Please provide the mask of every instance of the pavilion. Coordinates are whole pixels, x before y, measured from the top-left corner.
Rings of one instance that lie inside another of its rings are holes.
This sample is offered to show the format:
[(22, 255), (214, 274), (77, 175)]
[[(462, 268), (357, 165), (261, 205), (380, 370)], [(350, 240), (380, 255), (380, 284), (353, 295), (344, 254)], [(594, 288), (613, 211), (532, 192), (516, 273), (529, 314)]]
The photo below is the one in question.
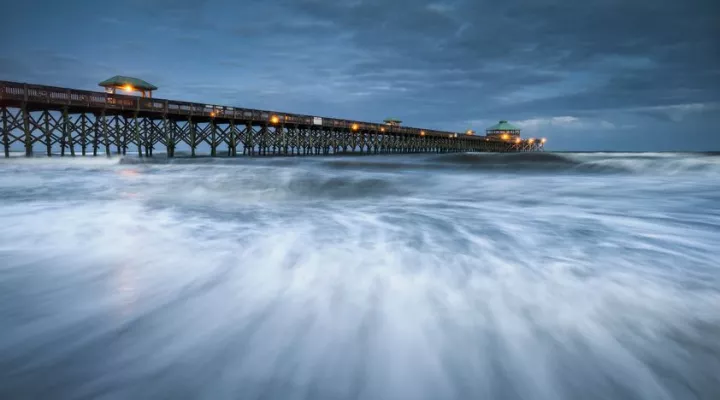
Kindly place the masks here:
[(382, 122), (384, 122), (388, 125), (393, 126), (399, 126), (402, 122), (402, 121), (396, 118), (387, 118)]
[(521, 132), (520, 128), (513, 125), (502, 119), (499, 123), (492, 126), (486, 129), (486, 136), (494, 138), (500, 138), (504, 140), (519, 138)]
[(137, 91), (141, 93), (142, 97), (147, 97), (152, 98), (152, 92), (159, 88), (141, 79), (117, 75), (101, 82), (98, 85), (105, 88), (106, 93), (115, 94), (117, 89), (127, 92), (133, 92)]

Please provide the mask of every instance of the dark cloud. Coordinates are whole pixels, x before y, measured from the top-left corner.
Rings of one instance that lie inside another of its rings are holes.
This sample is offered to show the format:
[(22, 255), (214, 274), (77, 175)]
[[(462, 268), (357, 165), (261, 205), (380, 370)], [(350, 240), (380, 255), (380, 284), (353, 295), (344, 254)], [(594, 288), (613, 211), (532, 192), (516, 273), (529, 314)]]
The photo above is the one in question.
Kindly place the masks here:
[[(137, 74), (162, 86), (158, 95), (250, 107), (264, 107), (311, 114), (378, 120), (388, 115), (399, 115), (412, 125), (458, 130), (503, 118), (518, 121), (566, 147), (604, 147), (603, 142), (619, 147), (618, 137), (628, 137), (626, 130), (666, 132), (662, 142), (687, 146), (690, 139), (699, 150), (711, 145), (720, 148), (720, 139), (709, 134), (720, 121), (717, 105), (720, 101), (720, 6), (716, 0), (587, 0), (507, 0), (500, 2), (469, 0), (414, 1), (410, 0), (299, 0), (263, 1), (132, 0), (99, 6), (91, 1), (80, 0), (60, 6), (13, 3), (8, 12), (16, 17), (0, 28), (4, 38), (33, 22), (54, 33), (53, 39), (36, 29), (10, 43), (2, 42), (4, 59), (0, 59), (0, 79), (37, 78), (45, 82), (74, 84), (114, 73)], [(682, 132), (693, 117), (694, 133), (683, 138), (673, 132)], [(636, 145), (653, 143), (638, 133)], [(85, 24), (68, 24), (70, 14)]]

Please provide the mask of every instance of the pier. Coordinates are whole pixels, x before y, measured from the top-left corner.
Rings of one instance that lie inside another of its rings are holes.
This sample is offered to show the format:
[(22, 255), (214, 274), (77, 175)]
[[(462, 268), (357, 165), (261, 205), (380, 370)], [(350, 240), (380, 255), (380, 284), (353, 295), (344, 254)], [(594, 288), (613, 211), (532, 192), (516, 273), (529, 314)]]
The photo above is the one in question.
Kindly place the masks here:
[[(207, 144), (211, 156), (272, 156), (349, 154), (449, 153), (454, 152), (522, 152), (543, 150), (545, 139), (523, 139), (512, 131), (507, 134), (494, 130), (481, 137), (470, 130), (462, 133), (402, 126), (395, 118), (382, 123), (375, 123), (271, 111), (153, 98), (151, 90), (141, 96), (115, 93), (119, 87), (108, 86), (104, 92), (73, 89), (6, 81), (0, 81), (0, 128), (5, 157), (9, 157), (11, 147), (21, 147), (27, 156), (32, 156), (35, 149), (39, 146), (47, 156), (60, 155), (123, 155), (135, 151), (140, 156), (153, 156), (153, 152), (163, 150), (167, 157), (174, 157), (178, 146), (186, 145), (194, 157), (199, 145)], [(109, 79), (107, 85), (120, 84)], [(136, 88), (125, 85), (128, 92)]]

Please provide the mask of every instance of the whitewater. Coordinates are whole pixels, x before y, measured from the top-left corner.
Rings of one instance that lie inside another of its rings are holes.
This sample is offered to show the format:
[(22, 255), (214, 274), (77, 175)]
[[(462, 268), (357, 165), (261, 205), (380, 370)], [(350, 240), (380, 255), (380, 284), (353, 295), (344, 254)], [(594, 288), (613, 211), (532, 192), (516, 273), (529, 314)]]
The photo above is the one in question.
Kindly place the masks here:
[(0, 159), (0, 399), (565, 399), (720, 399), (720, 154), (663, 153), (528, 153), (258, 158), (62, 158)]

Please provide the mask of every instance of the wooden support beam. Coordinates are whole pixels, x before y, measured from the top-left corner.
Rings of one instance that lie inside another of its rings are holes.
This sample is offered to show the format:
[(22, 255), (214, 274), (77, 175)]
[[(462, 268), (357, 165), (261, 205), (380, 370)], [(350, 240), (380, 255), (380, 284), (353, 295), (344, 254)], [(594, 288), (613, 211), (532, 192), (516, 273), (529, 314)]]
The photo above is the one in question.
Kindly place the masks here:
[(51, 131), (49, 121), (49, 110), (42, 111), (43, 127), (42, 132), (44, 136), (45, 140), (46, 148), (46, 155), (51, 158), (52, 154), (52, 142)]
[(62, 134), (61, 151), (61, 156), (65, 156), (65, 146), (68, 145), (72, 157), (75, 156), (73, 139), (72, 136), (72, 132), (70, 127), (71, 123), (69, 116), (67, 107), (63, 107), (62, 116), (62, 121), (61, 125), (62, 131), (61, 136)]
[(93, 156), (97, 156), (97, 152), (99, 145), (99, 133), (101, 128), (100, 125), (100, 120), (98, 116), (94, 114), (93, 129), (93, 144), (92, 142), (93, 150)]
[(142, 143), (140, 135), (140, 128), (138, 120), (138, 113), (137, 111), (133, 113), (133, 119), (132, 123), (133, 127), (133, 136), (137, 147), (138, 157), (141, 158), (142, 156)]
[(33, 153), (33, 139), (30, 128), (30, 116), (27, 107), (26, 103), (23, 103), (21, 109), (23, 125), (22, 130), (23, 128), (24, 137), (25, 153), (26, 157), (32, 157)]
[(85, 113), (82, 113), (80, 118), (81, 122), (81, 130), (80, 134), (81, 146), (81, 155), (84, 156), (86, 155), (87, 137), (86, 138), (87, 130), (87, 117)]
[(249, 155), (254, 156), (255, 154), (255, 147), (257, 143), (257, 133), (254, 128), (251, 122), (247, 122), (246, 125), (246, 139), (248, 143), (249, 147)]
[(234, 120), (230, 120), (229, 145), (228, 152), (228, 156), (235, 157), (237, 154), (237, 134), (235, 122)]
[(103, 142), (105, 149), (105, 153), (106, 157), (110, 157), (111, 155), (110, 144), (109, 140), (105, 110), (103, 110), (101, 116), (101, 126), (103, 137)]
[(152, 135), (153, 125), (151, 120), (147, 117), (143, 118), (144, 124), (143, 134), (145, 150), (145, 156), (149, 158), (152, 154)]
[(167, 115), (163, 115), (163, 128), (166, 147), (166, 154), (168, 158), (174, 157), (175, 141), (173, 131), (167, 118)]
[(217, 140), (216, 139), (216, 127), (215, 120), (211, 118), (210, 125), (210, 133), (211, 137), (210, 139), (211, 157), (215, 157), (216, 155)]
[(6, 107), (2, 107), (2, 137), (5, 157), (8, 158), (10, 155), (9, 128), (8, 125), (8, 111)]
[(122, 150), (121, 143), (122, 137), (125, 135), (121, 135), (120, 127), (119, 122), (120, 117), (118, 116), (113, 117), (114, 123), (114, 135), (113, 139), (115, 146), (116, 144), (116, 149), (117, 155), (122, 155)]
[(192, 158), (196, 156), (196, 147), (197, 143), (196, 138), (196, 129), (195, 122), (193, 122), (191, 117), (190, 116), (188, 120), (190, 132), (189, 130), (190, 138), (191, 154)]

